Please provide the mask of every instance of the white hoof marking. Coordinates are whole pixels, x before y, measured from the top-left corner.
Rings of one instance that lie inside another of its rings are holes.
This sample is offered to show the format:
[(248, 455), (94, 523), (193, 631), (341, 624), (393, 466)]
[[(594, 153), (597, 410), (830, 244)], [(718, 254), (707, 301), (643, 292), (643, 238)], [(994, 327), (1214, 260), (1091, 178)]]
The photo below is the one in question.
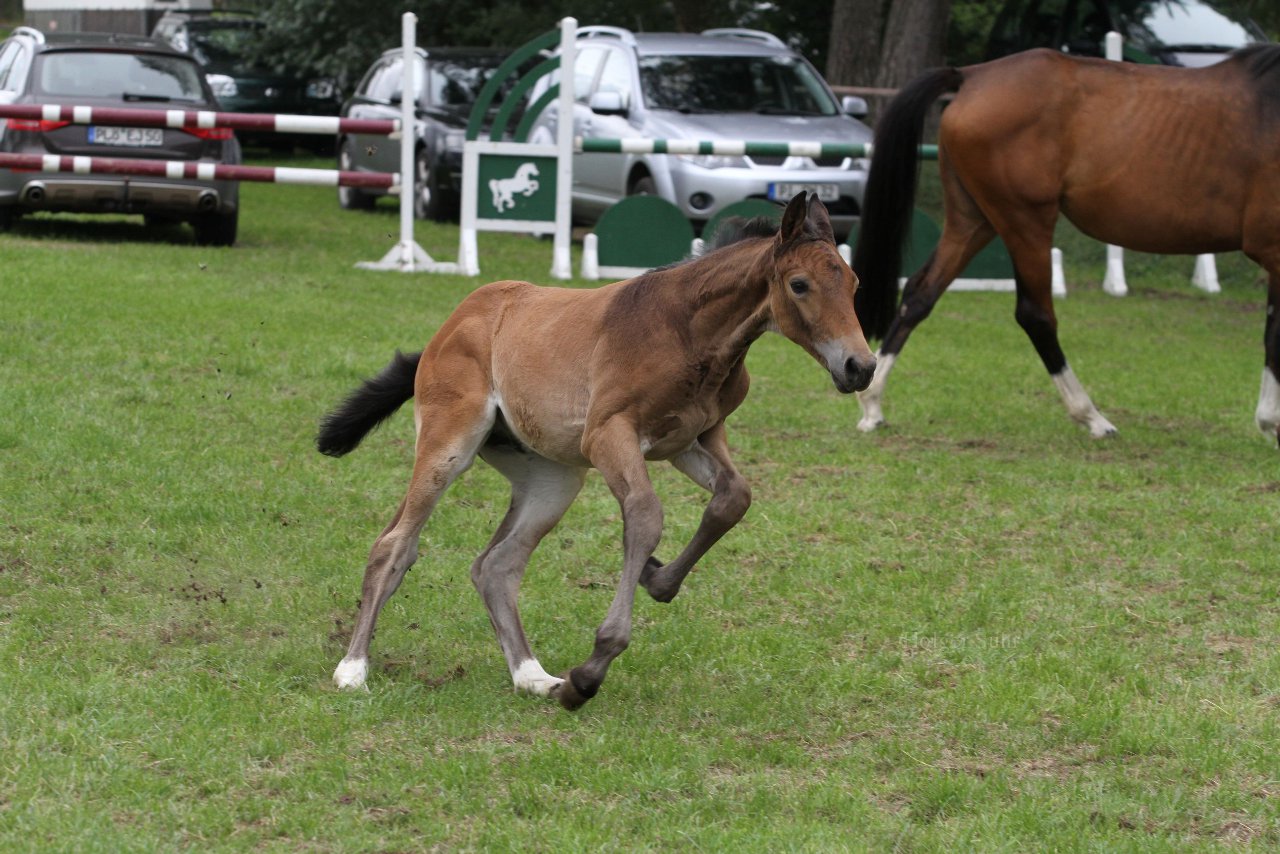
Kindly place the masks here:
[(551, 692), (562, 683), (562, 679), (547, 674), (536, 659), (530, 659), (521, 663), (512, 675), (515, 690), (541, 697), (550, 696)]
[(1255, 413), (1255, 420), (1260, 430), (1269, 435), (1275, 435), (1280, 428), (1280, 383), (1268, 368), (1263, 367), (1262, 380), (1258, 403)]
[(341, 689), (358, 689), (364, 687), (367, 675), (368, 667), (367, 659), (348, 659), (344, 658), (337, 667), (333, 675), (333, 679), (336, 686)]

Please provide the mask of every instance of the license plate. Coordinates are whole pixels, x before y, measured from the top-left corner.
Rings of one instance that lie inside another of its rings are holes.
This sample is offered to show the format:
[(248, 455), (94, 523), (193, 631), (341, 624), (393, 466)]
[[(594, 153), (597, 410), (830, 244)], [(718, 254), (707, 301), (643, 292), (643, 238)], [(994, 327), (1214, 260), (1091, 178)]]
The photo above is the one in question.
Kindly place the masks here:
[(160, 128), (144, 128), (105, 126), (89, 126), (88, 131), (88, 142), (95, 144), (126, 147), (159, 147), (163, 145), (164, 139), (164, 131)]
[(840, 195), (838, 184), (789, 183), (774, 183), (769, 185), (769, 197), (774, 200), (781, 201), (788, 201), (800, 192), (805, 191), (816, 194), (824, 202), (832, 202), (838, 200)]

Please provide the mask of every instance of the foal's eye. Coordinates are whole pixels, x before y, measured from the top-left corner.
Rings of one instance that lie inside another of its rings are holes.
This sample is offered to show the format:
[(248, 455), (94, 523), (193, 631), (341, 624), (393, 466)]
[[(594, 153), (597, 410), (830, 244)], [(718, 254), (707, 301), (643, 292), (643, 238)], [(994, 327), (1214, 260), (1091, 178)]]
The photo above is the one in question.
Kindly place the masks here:
[(801, 296), (805, 294), (809, 291), (809, 283), (803, 279), (798, 278), (790, 281), (789, 286), (793, 293), (798, 296)]

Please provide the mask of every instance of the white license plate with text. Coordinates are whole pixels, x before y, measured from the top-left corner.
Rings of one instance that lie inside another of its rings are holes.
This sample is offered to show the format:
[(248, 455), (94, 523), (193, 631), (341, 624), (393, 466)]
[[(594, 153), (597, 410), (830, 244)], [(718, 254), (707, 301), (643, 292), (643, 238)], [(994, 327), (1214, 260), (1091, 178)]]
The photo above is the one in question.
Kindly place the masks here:
[(164, 139), (164, 130), (160, 128), (145, 128), (106, 126), (89, 126), (88, 131), (88, 142), (95, 144), (126, 147), (158, 147), (163, 145)]
[(824, 202), (830, 202), (838, 200), (840, 196), (839, 185), (835, 184), (786, 182), (770, 184), (769, 193), (771, 199), (779, 201), (788, 201), (800, 192), (805, 191), (816, 194)]

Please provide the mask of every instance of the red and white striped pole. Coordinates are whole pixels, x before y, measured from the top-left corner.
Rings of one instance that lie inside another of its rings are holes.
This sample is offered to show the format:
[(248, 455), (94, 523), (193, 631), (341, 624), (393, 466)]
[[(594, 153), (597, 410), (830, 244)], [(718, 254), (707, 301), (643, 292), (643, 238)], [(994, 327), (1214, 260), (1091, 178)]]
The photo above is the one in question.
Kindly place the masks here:
[(386, 190), (394, 194), (400, 191), (399, 176), (394, 174), (284, 167), (260, 167), (222, 164), (204, 161), (175, 161), (121, 158), (0, 153), (0, 168), (33, 171), (133, 175), (181, 179), (244, 181), (337, 187), (343, 186)]
[(182, 110), (91, 107), (86, 106), (0, 104), (0, 118), (20, 119), (69, 124), (116, 124), (137, 127), (157, 127), (179, 129), (205, 129), (222, 128), (273, 132), (321, 134), (358, 133), (398, 137), (402, 126), (401, 120), (352, 119), (336, 117), (281, 114), (261, 114)]

